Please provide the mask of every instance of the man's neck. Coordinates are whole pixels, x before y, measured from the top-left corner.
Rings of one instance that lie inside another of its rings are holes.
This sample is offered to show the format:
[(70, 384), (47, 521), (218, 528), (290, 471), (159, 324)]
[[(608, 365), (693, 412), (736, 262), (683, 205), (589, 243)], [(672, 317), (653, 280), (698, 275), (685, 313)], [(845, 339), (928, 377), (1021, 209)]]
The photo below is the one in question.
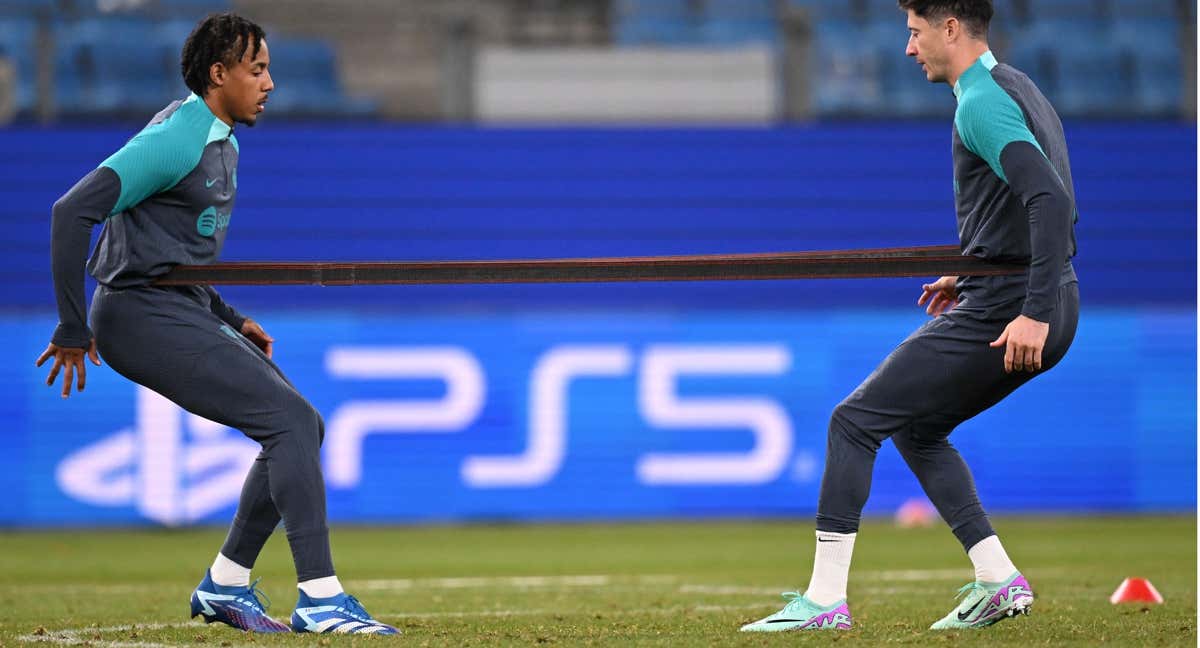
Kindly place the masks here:
[(233, 121), (231, 116), (220, 108), (212, 93), (207, 93), (203, 99), (203, 100), (214, 116), (219, 119), (232, 129), (233, 125)]
[(947, 78), (948, 85), (952, 88), (956, 85), (959, 79), (962, 75), (968, 69), (985, 53), (990, 49), (986, 41), (978, 41), (971, 39), (955, 59), (951, 67), (951, 72)]

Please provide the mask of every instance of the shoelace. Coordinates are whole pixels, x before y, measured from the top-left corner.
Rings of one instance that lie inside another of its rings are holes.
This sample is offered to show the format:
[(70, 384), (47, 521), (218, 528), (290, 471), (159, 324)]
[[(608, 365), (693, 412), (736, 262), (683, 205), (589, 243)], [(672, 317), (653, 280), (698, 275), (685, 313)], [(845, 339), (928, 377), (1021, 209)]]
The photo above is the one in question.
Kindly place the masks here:
[(975, 581), (961, 587), (957, 592), (955, 596), (956, 599), (963, 598), (963, 602), (960, 606), (960, 608), (970, 599), (965, 597), (974, 590), (980, 590), (985, 594), (987, 593), (986, 588), (977, 581)]
[(352, 616), (357, 617), (360, 621), (375, 622), (355, 596), (347, 594), (346, 600), (342, 607)]
[[(261, 589), (257, 588), (257, 584), (261, 581), (261, 577), (252, 582), (246, 590), (252, 600), (257, 607), (257, 611), (264, 613), (270, 608), (271, 602), (268, 596)], [(263, 600), (266, 601), (264, 605)]]
[(803, 593), (795, 591), (791, 591), (787, 592), (784, 592), (780, 595), (788, 601), (783, 610), (791, 611), (797, 608), (802, 608), (807, 609), (811, 608), (811, 603), (806, 599), (804, 597)]

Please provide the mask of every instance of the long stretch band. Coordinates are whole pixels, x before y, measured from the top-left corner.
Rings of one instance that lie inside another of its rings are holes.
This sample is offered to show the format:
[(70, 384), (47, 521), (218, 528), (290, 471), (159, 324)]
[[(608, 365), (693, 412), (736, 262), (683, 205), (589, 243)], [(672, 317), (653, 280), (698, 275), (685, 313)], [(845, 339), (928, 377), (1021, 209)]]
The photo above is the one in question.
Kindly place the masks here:
[(176, 267), (153, 283), (160, 285), (214, 284), (235, 285), (314, 285), (331, 286), (409, 284), (530, 283), (800, 279), (903, 277), (955, 275), (997, 275), (1022, 273), (1027, 268), (1023, 265), (994, 263), (961, 254), (957, 246), (933, 246), (808, 252), (521, 260), (405, 262), (248, 262)]

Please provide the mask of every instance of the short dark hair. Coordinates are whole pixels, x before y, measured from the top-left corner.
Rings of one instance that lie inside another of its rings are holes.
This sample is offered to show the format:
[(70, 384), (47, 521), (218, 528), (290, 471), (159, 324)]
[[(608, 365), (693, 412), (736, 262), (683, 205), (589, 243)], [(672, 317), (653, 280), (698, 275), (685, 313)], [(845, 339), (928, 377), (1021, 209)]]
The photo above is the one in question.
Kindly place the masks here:
[(975, 38), (986, 37), (989, 24), (994, 14), (992, 0), (898, 0), (899, 9), (907, 11), (911, 10), (919, 17), (929, 20), (943, 20), (952, 16), (964, 24), (969, 34)]
[(227, 12), (209, 15), (198, 23), (184, 43), (181, 56), (181, 71), (187, 87), (202, 98), (211, 84), (209, 71), (213, 64), (219, 62), (231, 67), (244, 56), (249, 47), (252, 60), (257, 55), (265, 35), (264, 29), (253, 22), (235, 14)]

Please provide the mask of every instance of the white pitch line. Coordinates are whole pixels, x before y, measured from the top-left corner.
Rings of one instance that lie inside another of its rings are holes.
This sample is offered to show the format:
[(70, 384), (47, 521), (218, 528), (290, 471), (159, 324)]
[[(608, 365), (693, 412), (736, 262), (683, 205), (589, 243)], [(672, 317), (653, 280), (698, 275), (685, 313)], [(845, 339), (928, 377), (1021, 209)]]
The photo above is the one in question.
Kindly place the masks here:
[(653, 608), (633, 610), (606, 610), (599, 612), (592, 610), (565, 611), (560, 609), (522, 609), (496, 610), (477, 612), (397, 612), (380, 614), (379, 618), (400, 619), (450, 618), (488, 617), (508, 617), (545, 615), (574, 616), (600, 614), (604, 616), (629, 616), (645, 614), (675, 614), (687, 612), (726, 612), (769, 607), (770, 604), (760, 603), (756, 604), (732, 605), (684, 605), (661, 608)]
[(678, 582), (678, 577), (671, 575), (620, 576), (611, 575), (560, 575), (556, 576), (466, 577), (449, 578), (383, 579), (353, 580), (346, 583), (350, 588), (374, 591), (385, 590), (430, 589), (465, 589), (499, 587), (510, 587), (522, 589), (552, 587), (600, 587), (621, 583), (652, 584), (664, 584)]

